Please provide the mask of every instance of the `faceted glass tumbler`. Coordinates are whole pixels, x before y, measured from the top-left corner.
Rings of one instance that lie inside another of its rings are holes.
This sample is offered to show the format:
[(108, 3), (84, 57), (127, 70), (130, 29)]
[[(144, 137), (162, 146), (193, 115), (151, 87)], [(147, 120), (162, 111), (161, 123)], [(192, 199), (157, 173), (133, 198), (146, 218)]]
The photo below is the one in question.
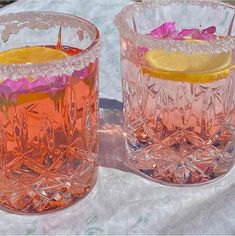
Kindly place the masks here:
[(98, 30), (94, 25), (82, 18), (53, 12), (26, 12), (0, 16), (0, 201), (1, 209), (17, 213), (42, 213), (67, 207), (81, 199), (91, 191), (97, 179), (97, 162), (96, 158), (98, 143), (97, 133), (98, 119), (98, 61), (101, 44)]
[(127, 160), (129, 166), (149, 179), (168, 185), (191, 185), (204, 184), (223, 176), (233, 167), (235, 151), (235, 83), (234, 61), (235, 41), (234, 7), (219, 1), (185, 0), (159, 0), (157, 1), (144, 1), (127, 6), (116, 16), (115, 23), (120, 33), (122, 81), (126, 138)]

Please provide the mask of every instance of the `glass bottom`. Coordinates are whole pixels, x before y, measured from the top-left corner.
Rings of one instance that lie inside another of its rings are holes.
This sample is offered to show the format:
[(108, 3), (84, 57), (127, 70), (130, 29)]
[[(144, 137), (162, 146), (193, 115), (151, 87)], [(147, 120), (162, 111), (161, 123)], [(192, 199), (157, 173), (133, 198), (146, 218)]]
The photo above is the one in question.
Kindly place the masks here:
[[(101, 141), (102, 145), (100, 149), (100, 155), (102, 158), (99, 162), (102, 166), (120, 169), (120, 170), (132, 172), (153, 181), (164, 185), (173, 186), (195, 186), (207, 184), (215, 181), (226, 175), (233, 167), (234, 163), (234, 155), (235, 145), (232, 141), (230, 147), (228, 145), (226, 152), (218, 147), (207, 145), (207, 147), (195, 147), (196, 138), (190, 139), (192, 142), (187, 142), (182, 133), (179, 132), (176, 136), (171, 136), (171, 147), (164, 147), (156, 143), (148, 146), (142, 147), (137, 150), (133, 150), (133, 148), (127, 140), (132, 137), (126, 133), (125, 133), (123, 125), (123, 115), (120, 107), (116, 106), (115, 102), (104, 103), (106, 109), (102, 110), (101, 135)], [(187, 138), (189, 139), (189, 134), (187, 134)]]
[(144, 175), (154, 181), (156, 181), (162, 184), (171, 185), (179, 185), (184, 186), (193, 185), (204, 184), (222, 177), (228, 173), (232, 168), (234, 164), (234, 157), (223, 153), (211, 147), (206, 149), (202, 148), (197, 150), (189, 155), (185, 156), (181, 156), (179, 155), (171, 149), (162, 147), (159, 145), (153, 145), (143, 149), (134, 155), (128, 153), (128, 164), (132, 169), (136, 169), (141, 175)]
[[(6, 192), (1, 198), (0, 209), (6, 211), (10, 213), (21, 214), (45, 214), (60, 210), (68, 207), (76, 203), (81, 200), (89, 194), (93, 188), (96, 183), (98, 174), (98, 169), (96, 164), (92, 164), (84, 161), (83, 167), (83, 171), (76, 172), (66, 177), (64, 176), (63, 183), (58, 181), (62, 179), (61, 175), (50, 176), (50, 178), (43, 177), (39, 179), (40, 184), (37, 187), (32, 185), (32, 189), (22, 189), (21, 193), (17, 192), (9, 192), (7, 197)], [(35, 194), (35, 192), (42, 193), (40, 194)]]

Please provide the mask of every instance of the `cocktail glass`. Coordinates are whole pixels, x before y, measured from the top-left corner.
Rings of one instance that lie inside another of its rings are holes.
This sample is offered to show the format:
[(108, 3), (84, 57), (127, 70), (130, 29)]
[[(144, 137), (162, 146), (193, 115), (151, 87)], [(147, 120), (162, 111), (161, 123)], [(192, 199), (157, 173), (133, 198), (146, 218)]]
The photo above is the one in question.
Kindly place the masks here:
[(65, 208), (81, 199), (90, 192), (96, 182), (97, 174), (97, 163), (96, 158), (98, 142), (97, 136), (98, 112), (98, 59), (101, 46), (98, 30), (94, 25), (82, 18), (58, 13), (46, 12), (26, 12), (0, 16), (0, 164), (0, 204), (2, 209), (18, 213), (42, 213), (57, 209)]
[(126, 138), (126, 147), (128, 155), (128, 165), (152, 180), (169, 185), (175, 185), (204, 184), (223, 176), (231, 169), (234, 163), (235, 147), (235, 84), (234, 64), (235, 42), (235, 8), (219, 1), (205, 0), (159, 0), (157, 1), (145, 1), (127, 6), (118, 14), (115, 21), (120, 33), (124, 111)]

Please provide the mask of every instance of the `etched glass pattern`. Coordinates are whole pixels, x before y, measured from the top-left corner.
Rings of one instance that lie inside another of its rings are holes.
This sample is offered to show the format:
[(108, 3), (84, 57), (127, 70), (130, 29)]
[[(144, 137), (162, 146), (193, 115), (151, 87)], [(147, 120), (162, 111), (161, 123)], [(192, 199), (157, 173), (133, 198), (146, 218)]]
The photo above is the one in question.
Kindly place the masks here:
[[(159, 0), (133, 4), (125, 8), (116, 18), (115, 22), (119, 29), (121, 40), (121, 58), (123, 89), (124, 111), (126, 138), (126, 146), (128, 154), (128, 162), (129, 166), (143, 173), (155, 181), (169, 185), (176, 185), (203, 184), (225, 175), (232, 167), (234, 162), (235, 148), (235, 75), (233, 70), (234, 54), (235, 45), (233, 35), (235, 31), (234, 20), (235, 11), (232, 7), (217, 1), (175, 1)], [(231, 53), (231, 63), (221, 73), (217, 71), (213, 81), (202, 81), (208, 76), (201, 72), (200, 82), (190, 81), (184, 81), (175, 68), (175, 74), (181, 79), (175, 79), (173, 71), (156, 72), (147, 64), (142, 51), (142, 49), (153, 49), (170, 50), (188, 55), (204, 53), (208, 55), (217, 55), (223, 53)], [(146, 34), (164, 22), (174, 22), (181, 28), (196, 28), (212, 26), (216, 26), (220, 38), (202, 43), (159, 39), (154, 39)], [(168, 13), (174, 11), (174, 15)], [(204, 47), (209, 45), (205, 51)]]
[(24, 13), (12, 14), (0, 17), (0, 50), (2, 51), (29, 46), (55, 46), (71, 55), (78, 49), (80, 53), (47, 63), (35, 65), (31, 64), (0, 65), (1, 80), (0, 87), (0, 204), (4, 210), (21, 213), (41, 213), (66, 207), (81, 199), (89, 193), (96, 182), (97, 174), (97, 163), (96, 158), (98, 143), (97, 132), (98, 116), (98, 57), (100, 48), (99, 33), (95, 26), (81, 18), (54, 13), (44, 12), (35, 12), (31, 13)]

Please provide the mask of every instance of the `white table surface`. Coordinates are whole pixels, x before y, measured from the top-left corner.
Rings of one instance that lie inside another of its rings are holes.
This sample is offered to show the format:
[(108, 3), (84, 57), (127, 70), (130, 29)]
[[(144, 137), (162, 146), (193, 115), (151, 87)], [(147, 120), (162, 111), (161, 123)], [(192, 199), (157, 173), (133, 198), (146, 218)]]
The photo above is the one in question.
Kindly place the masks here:
[[(115, 161), (115, 147), (122, 142), (114, 132), (101, 132), (101, 148), (108, 147), (101, 157), (103, 165), (117, 168), (100, 167), (98, 181), (92, 192), (82, 201), (71, 207), (53, 214), (37, 216), (25, 216), (15, 215), (0, 211), (0, 235), (21, 234), (21, 235), (42, 234), (46, 235), (103, 234), (235, 234), (235, 170), (233, 169), (228, 175), (214, 183), (198, 187), (179, 188), (162, 186), (133, 174), (119, 169), (123, 169), (120, 162)], [(113, 24), (113, 20), (116, 13), (130, 1), (127, 0), (21, 0), (0, 10), (0, 14), (14, 12), (37, 10), (47, 10), (68, 13), (87, 18), (97, 25), (101, 32), (104, 44), (101, 60), (100, 71), (100, 96), (113, 99), (121, 100), (121, 94), (119, 60), (119, 50), (118, 33)], [(116, 119), (115, 126), (108, 129), (117, 129), (120, 120)]]

